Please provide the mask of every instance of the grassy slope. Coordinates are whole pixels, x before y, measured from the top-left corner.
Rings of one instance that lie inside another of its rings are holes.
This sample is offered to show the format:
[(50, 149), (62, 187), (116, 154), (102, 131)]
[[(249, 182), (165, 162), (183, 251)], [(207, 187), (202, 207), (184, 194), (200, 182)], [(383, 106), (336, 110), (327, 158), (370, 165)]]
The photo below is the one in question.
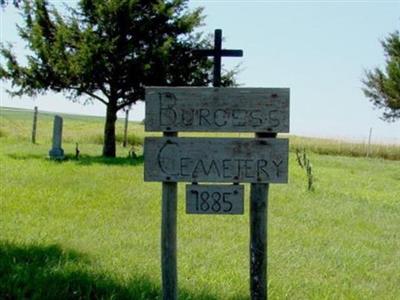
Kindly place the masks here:
[[(95, 144), (102, 145), (103, 135), (104, 118), (62, 114), (64, 121), (63, 139), (64, 143)], [(291, 150), (298, 148), (304, 148), (309, 151), (320, 154), (349, 156), (356, 157), (365, 157), (367, 152), (367, 145), (362, 143), (357, 143), (345, 142), (338, 140), (315, 138), (309, 138), (290, 136), (290, 142)], [(22, 110), (6, 110), (0, 107), (0, 137), (6, 137), (10, 140), (18, 141), (21, 140), (30, 141), (33, 115), (32, 111)], [(37, 142), (51, 144), (53, 113), (47, 113), (39, 112), (37, 131)], [(395, 160), (400, 160), (400, 145), (394, 145), (372, 144), (370, 150), (370, 157), (381, 158)], [(132, 144), (141, 144), (145, 135), (144, 129), (138, 122), (130, 122), (128, 141)], [(117, 141), (122, 144), (123, 136), (123, 120), (117, 121)], [(252, 134), (247, 134), (221, 133), (223, 134), (208, 133), (207, 136), (228, 136), (240, 137), (252, 136)], [(182, 133), (181, 136), (194, 135), (200, 135), (198, 134)], [(129, 151), (122, 149), (122, 155), (126, 155)], [(158, 135), (158, 133), (147, 133), (146, 135)]]
[[(160, 183), (142, 183), (143, 166), (141, 158), (133, 160), (124, 157), (128, 150), (119, 148), (120, 158), (113, 160), (100, 159), (101, 147), (92, 137), (101, 132), (102, 122), (99, 118), (87, 121), (81, 117), (65, 123), (66, 153), (73, 153), (75, 138), (79, 138), (81, 151), (85, 155), (79, 160), (70, 159), (60, 164), (46, 159), (51, 121), (42, 115), (38, 145), (28, 143), (30, 118), (24, 119), (17, 115), (4, 121), (4, 113), (0, 125), (6, 136), (0, 139), (0, 298), (87, 298), (101, 297), (112, 298), (154, 299), (160, 296)], [(269, 294), (271, 299), (394, 299), (400, 294), (400, 162), (384, 160), (310, 154), (317, 180), (315, 192), (307, 192), (305, 176), (291, 154), (289, 185), (272, 185), (269, 217)], [(194, 216), (184, 214), (184, 184), (179, 184), (178, 240), (179, 287), (181, 299), (248, 299), (248, 208), (243, 216)], [(68, 128), (82, 128), (69, 137)], [(135, 125), (138, 133), (142, 130), (139, 125)]]

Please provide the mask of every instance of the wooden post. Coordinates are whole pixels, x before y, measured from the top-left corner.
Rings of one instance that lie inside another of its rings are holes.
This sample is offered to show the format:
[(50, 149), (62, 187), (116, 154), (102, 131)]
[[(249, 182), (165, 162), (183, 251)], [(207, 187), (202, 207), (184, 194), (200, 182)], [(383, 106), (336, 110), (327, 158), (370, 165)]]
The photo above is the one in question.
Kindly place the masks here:
[(368, 143), (367, 150), (367, 155), (365, 156), (369, 157), (370, 153), (371, 140), (372, 132), (372, 128), (371, 126), (369, 133)]
[(125, 114), (126, 114), (125, 119), (124, 134), (123, 147), (126, 147), (127, 145), (127, 139), (128, 123), (129, 113), (129, 109), (126, 109)]
[(269, 184), (257, 183), (251, 184), (250, 201), (250, 292), (252, 300), (263, 300), (267, 299), (267, 246), (266, 242), (267, 232), (267, 220), (268, 192)]
[[(176, 235), (177, 219), (177, 182), (167, 182), (163, 181), (162, 186), (162, 217), (161, 240), (161, 258), (162, 286), (163, 300), (177, 300), (177, 260), (176, 249), (177, 239)], [(176, 137), (178, 133), (174, 132), (164, 132), (164, 137)]]
[(36, 105), (34, 108), (33, 124), (32, 131), (32, 135), (31, 140), (34, 145), (36, 142), (36, 135), (37, 121), (38, 109)]
[[(268, 298), (267, 283), (267, 226), (268, 204), (268, 198), (269, 184), (263, 183), (252, 183), (250, 193), (250, 294), (252, 300), (265, 300)], [(276, 137), (276, 133), (256, 133), (255, 137), (259, 138)]]

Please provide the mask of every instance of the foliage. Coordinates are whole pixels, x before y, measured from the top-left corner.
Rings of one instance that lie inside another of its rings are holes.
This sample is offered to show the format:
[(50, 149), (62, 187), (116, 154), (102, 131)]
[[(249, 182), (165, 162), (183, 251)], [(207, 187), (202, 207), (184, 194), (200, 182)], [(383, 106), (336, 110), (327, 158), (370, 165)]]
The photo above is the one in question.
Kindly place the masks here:
[(0, 7), (5, 7), (9, 4), (12, 3), (15, 7), (19, 7), (22, 1), (23, 0), (12, 0), (12, 2), (11, 2), (7, 0), (0, 0)]
[(365, 78), (362, 83), (366, 86), (363, 89), (364, 93), (377, 108), (384, 109), (382, 119), (388, 121), (394, 121), (400, 118), (400, 40), (399, 31), (390, 34), (382, 43), (386, 58), (386, 66), (384, 70), (377, 68), (371, 71), (366, 71)]
[[(82, 96), (88, 96), (89, 101), (96, 100), (106, 105), (107, 111), (104, 133), (103, 155), (115, 157), (115, 124), (117, 111), (144, 98), (144, 86), (180, 86), (184, 85), (201, 86), (210, 84), (212, 64), (209, 59), (192, 55), (192, 49), (209, 46), (209, 40), (200, 33), (192, 32), (203, 23), (202, 9), (188, 10), (186, 0), (176, 0), (170, 1), (150, 0), (80, 0), (76, 8), (67, 7), (68, 13), (63, 16), (54, 7), (50, 7), (46, 0), (34, 1), (24, 1), (22, 9), (24, 24), (18, 27), (20, 36), (27, 44), (32, 53), (27, 56), (27, 65), (21, 65), (9, 46), (1, 46), (1, 53), (7, 63), (0, 67), (0, 78), (11, 81), (13, 89), (8, 92), (15, 96), (25, 94), (30, 95), (41, 94), (50, 90), (64, 93), (71, 99), (75, 101)], [(234, 78), (236, 71), (228, 71), (223, 78), (223, 85), (231, 85), (235, 83)]]

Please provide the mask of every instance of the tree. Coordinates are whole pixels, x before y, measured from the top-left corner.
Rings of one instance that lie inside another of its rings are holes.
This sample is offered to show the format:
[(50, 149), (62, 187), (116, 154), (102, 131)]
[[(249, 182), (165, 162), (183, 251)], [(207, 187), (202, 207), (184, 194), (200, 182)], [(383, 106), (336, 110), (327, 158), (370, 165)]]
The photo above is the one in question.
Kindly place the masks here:
[(364, 93), (377, 108), (384, 109), (382, 117), (383, 120), (388, 121), (395, 121), (400, 118), (400, 42), (399, 31), (392, 33), (384, 40), (381, 43), (383, 47), (386, 59), (386, 66), (384, 71), (376, 67), (373, 71), (366, 71), (364, 80), (362, 81), (365, 87), (363, 89)]
[[(202, 8), (191, 10), (187, 8), (187, 0), (81, 0), (75, 8), (67, 7), (67, 12), (64, 17), (53, 7), (49, 7), (46, 0), (25, 0), (21, 5), (23, 25), (18, 27), (20, 36), (26, 43), (31, 52), (27, 57), (27, 65), (18, 64), (16, 55), (12, 52), (11, 47), (2, 45), (0, 51), (6, 62), (5, 66), (0, 66), (0, 79), (11, 81), (12, 90), (8, 91), (12, 96), (43, 94), (48, 91), (64, 92), (73, 102), (85, 95), (89, 97), (89, 101), (96, 100), (106, 105), (106, 117), (104, 135), (103, 156), (114, 157), (116, 153), (115, 138), (115, 123), (117, 119), (117, 111), (144, 98), (144, 86), (180, 86), (184, 85), (199, 86), (210, 85), (212, 62), (206, 58), (192, 55), (191, 49), (208, 47), (211, 42), (200, 33), (192, 33), (203, 21)], [(223, 79), (223, 85), (230, 85), (234, 83), (235, 70), (226, 73)]]
[[(7, 6), (10, 2), (7, 0), (0, 0), (0, 6), (3, 7)], [(22, 0), (12, 0), (12, 4), (16, 7), (20, 7), (19, 6)]]

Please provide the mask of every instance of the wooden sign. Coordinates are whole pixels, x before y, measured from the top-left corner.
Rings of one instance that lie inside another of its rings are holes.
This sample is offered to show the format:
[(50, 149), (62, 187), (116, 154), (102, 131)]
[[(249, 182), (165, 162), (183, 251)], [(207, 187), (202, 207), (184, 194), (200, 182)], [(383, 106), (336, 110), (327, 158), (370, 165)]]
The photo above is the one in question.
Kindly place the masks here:
[(144, 147), (145, 162), (144, 171), (144, 181), (191, 182), (242, 182), (265, 183), (287, 183), (288, 177), (288, 139), (254, 138), (206, 138), (146, 137)]
[(226, 132), (289, 132), (289, 88), (212, 88), (198, 87), (194, 88), (186, 87), (148, 87), (146, 91), (145, 131), (191, 131), (196, 132), (203, 131)]
[(243, 214), (244, 210), (244, 189), (243, 185), (203, 185), (193, 184), (191, 185), (186, 185), (186, 213), (191, 214)]

